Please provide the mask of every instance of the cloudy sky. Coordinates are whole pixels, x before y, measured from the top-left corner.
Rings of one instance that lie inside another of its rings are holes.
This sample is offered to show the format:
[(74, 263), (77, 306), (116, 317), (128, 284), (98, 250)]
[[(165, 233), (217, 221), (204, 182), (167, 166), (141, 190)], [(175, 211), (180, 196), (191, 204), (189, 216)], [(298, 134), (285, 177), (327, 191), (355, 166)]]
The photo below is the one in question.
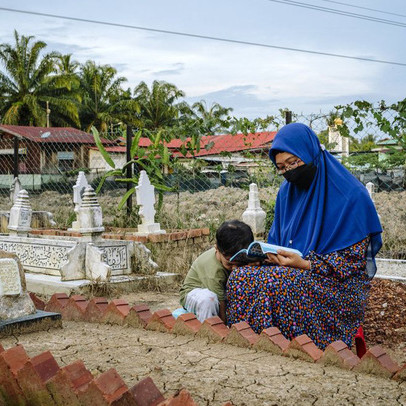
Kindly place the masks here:
[[(291, 2), (271, 0), (143, 0), (86, 0), (54, 1), (0, 0), (0, 28), (1, 42), (13, 43), (13, 29), (24, 35), (32, 35), (48, 44), (47, 50), (73, 54), (73, 58), (80, 62), (90, 59), (100, 64), (109, 64), (115, 67), (120, 75), (128, 78), (128, 87), (134, 88), (141, 80), (149, 84), (156, 79), (171, 82), (186, 93), (186, 101), (191, 102), (203, 99), (209, 103), (216, 102), (234, 109), (234, 115), (252, 118), (277, 113), (279, 108), (289, 108), (295, 112), (305, 114), (327, 112), (336, 105), (362, 99), (374, 102), (382, 99), (391, 102), (406, 98), (406, 66), (393, 65), (305, 53), (265, 47), (217, 41), (145, 30), (5, 11), (6, 8), (176, 32), (291, 48), (401, 63), (406, 64), (406, 2), (402, 0), (345, 0), (339, 1), (307, 0)], [(390, 25), (296, 6), (291, 3), (323, 7), (388, 20)], [(384, 11), (388, 14), (347, 6), (342, 3)], [(404, 24), (400, 27), (392, 22)]]

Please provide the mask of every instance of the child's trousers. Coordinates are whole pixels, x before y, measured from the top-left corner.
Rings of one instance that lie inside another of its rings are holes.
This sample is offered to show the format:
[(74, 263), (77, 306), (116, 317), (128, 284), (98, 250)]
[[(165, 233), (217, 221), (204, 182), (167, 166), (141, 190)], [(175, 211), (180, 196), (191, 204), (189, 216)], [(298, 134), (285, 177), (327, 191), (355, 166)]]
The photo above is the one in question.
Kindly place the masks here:
[(195, 314), (198, 320), (202, 322), (206, 319), (214, 316), (218, 316), (219, 310), (219, 303), (217, 295), (213, 292), (206, 288), (195, 288), (187, 294), (185, 304), (186, 310)]

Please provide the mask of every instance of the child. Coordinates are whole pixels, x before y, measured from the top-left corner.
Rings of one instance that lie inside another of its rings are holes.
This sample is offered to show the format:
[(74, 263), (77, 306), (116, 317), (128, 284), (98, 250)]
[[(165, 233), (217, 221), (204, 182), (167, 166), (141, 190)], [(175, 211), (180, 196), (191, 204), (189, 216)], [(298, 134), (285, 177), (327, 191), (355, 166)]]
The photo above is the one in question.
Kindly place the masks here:
[(247, 247), (254, 239), (251, 228), (246, 224), (238, 220), (230, 220), (221, 224), (216, 233), (216, 245), (212, 248), (200, 255), (193, 263), (186, 277), (180, 290), (180, 304), (189, 312), (195, 313), (198, 320), (202, 322), (207, 318), (219, 315), (225, 323), (226, 319), (225, 291), (227, 281), (233, 266), (238, 265), (229, 261), (230, 257), (240, 250)]

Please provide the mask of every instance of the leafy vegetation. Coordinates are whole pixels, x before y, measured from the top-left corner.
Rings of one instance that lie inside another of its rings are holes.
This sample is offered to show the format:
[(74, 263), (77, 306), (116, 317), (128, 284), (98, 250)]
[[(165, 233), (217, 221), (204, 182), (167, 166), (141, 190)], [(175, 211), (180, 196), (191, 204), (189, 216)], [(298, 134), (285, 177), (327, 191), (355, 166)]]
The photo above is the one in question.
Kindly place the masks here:
[(0, 73), (0, 116), (4, 124), (45, 126), (47, 119), (47, 102), (52, 114), (50, 120), (51, 125), (64, 126), (79, 126), (78, 104), (80, 97), (78, 90), (79, 82), (76, 76), (56, 69), (56, 62), (60, 56), (55, 53), (46, 54), (40, 59), (40, 54), (47, 45), (41, 41), (33, 42), (34, 36), (20, 36), (14, 31), (15, 45), (0, 44), (0, 61), (4, 67), (4, 71)]

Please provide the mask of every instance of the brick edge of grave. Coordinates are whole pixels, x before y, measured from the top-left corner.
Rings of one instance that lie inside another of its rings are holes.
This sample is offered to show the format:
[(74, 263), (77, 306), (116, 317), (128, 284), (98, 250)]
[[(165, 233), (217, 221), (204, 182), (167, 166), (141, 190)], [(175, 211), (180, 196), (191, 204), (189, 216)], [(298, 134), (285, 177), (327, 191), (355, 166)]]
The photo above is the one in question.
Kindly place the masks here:
[[(275, 326), (266, 329), (257, 335), (246, 322), (240, 322), (228, 328), (217, 315), (200, 323), (192, 313), (180, 315), (176, 320), (168, 309), (160, 309), (152, 313), (146, 304), (129, 305), (125, 300), (117, 299), (108, 302), (106, 298), (94, 298), (89, 301), (82, 295), (69, 296), (63, 293), (56, 293), (46, 303), (31, 293), (31, 297), (38, 309), (60, 313), (63, 320), (68, 320), (121, 325), (179, 335), (186, 335), (236, 346), (248, 348), (319, 364), (331, 365), (358, 373), (366, 373), (400, 381), (406, 381), (406, 364), (399, 366), (381, 346), (372, 346), (362, 358), (357, 357), (343, 341), (336, 341), (328, 345), (324, 351), (320, 350), (310, 338), (304, 334), (289, 340)], [(114, 368), (108, 370), (96, 377), (89, 372), (82, 361), (78, 360), (60, 369), (49, 350), (30, 359), (21, 344), (6, 350), (0, 345), (0, 395), (7, 403), (7, 397), (33, 402), (41, 401), (43, 405), (65, 405), (92, 404), (97, 397), (100, 405), (137, 405), (140, 400), (147, 406), (172, 406), (181, 404), (187, 406), (197, 405), (185, 388), (171, 398), (165, 399), (150, 377), (145, 378), (129, 389)], [(227, 402), (223, 406), (231, 406), (232, 402)]]

